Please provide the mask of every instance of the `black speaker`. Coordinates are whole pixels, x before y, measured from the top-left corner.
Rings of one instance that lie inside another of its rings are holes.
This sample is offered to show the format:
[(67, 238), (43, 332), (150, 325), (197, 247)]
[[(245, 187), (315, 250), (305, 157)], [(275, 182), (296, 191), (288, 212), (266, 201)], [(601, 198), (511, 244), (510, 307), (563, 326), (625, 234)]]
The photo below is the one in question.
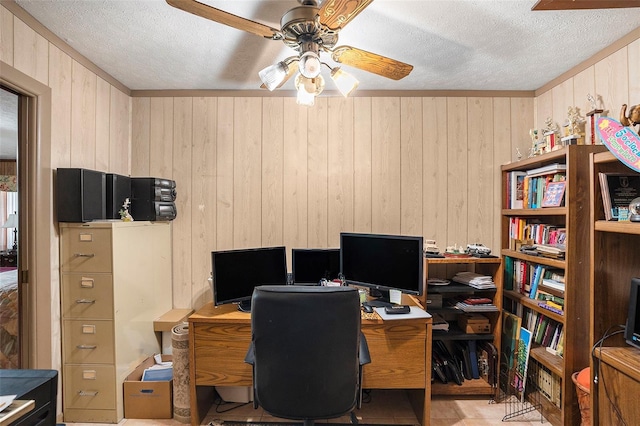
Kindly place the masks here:
[(56, 200), (57, 218), (59, 222), (87, 222), (95, 220), (104, 220), (106, 216), (105, 196), (106, 192), (106, 180), (105, 173), (81, 168), (58, 168), (56, 176)]
[(131, 179), (131, 214), (135, 220), (162, 221), (173, 220), (177, 215), (176, 207), (174, 202), (177, 196), (176, 189), (176, 184), (174, 180), (148, 177), (135, 177)]
[(127, 198), (131, 199), (131, 177), (109, 173), (106, 176), (106, 219), (121, 219), (119, 212), (121, 210), (124, 203)]

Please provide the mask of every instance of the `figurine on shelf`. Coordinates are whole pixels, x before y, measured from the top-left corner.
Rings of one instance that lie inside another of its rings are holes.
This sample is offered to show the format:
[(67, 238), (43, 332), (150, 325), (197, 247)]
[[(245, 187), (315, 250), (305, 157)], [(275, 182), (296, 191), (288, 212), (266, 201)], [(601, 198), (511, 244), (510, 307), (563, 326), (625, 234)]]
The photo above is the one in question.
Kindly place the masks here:
[[(629, 127), (636, 126), (640, 125), (640, 104), (632, 106), (629, 110), (629, 118), (626, 115), (627, 104), (623, 104), (621, 109), (620, 118), (620, 123), (625, 126)], [(638, 130), (636, 133), (640, 133)]]
[(129, 214), (130, 199), (126, 198), (123, 204), (122, 208), (119, 212), (122, 221), (127, 222), (133, 222), (134, 220), (130, 213)]
[(562, 139), (562, 146), (581, 144), (582, 136), (582, 132), (580, 128), (580, 125), (585, 122), (584, 118), (580, 116), (579, 110), (577, 107), (573, 107), (569, 106), (567, 114), (567, 120), (564, 125), (566, 128), (565, 135)]
[(557, 139), (559, 130), (557, 124), (553, 122), (552, 117), (547, 117), (545, 121), (545, 127), (543, 130), (544, 139), (543, 148), (543, 153), (551, 152), (559, 143)]
[(540, 154), (543, 153), (543, 149), (544, 147), (542, 145), (543, 141), (539, 138), (538, 130), (536, 129), (530, 129), (529, 134), (531, 138), (532, 144), (530, 149), (529, 158)]

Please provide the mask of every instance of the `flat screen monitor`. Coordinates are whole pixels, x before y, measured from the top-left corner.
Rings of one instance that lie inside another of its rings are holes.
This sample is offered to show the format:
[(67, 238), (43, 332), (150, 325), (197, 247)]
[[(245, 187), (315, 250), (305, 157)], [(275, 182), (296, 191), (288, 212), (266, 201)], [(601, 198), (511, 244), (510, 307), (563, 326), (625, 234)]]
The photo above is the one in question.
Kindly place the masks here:
[(294, 285), (317, 285), (323, 278), (329, 281), (338, 278), (340, 271), (340, 249), (300, 249), (292, 249), (292, 277)]
[(284, 246), (281, 247), (270, 247), (216, 251), (212, 252), (212, 285), (214, 304), (217, 306), (232, 303), (239, 303), (239, 310), (249, 312), (252, 294), (255, 287), (262, 285), (287, 285), (286, 251)]
[(627, 343), (636, 347), (640, 348), (640, 277), (635, 277), (631, 279), (630, 295), (629, 300), (627, 323), (625, 330), (625, 339)]
[(388, 302), (388, 290), (393, 289), (399, 290), (404, 293), (416, 295), (422, 295), (424, 283), (423, 246), (423, 238), (419, 236), (385, 235), (357, 233), (341, 233), (340, 238), (341, 271), (347, 283), (371, 288), (380, 292), (383, 300)]

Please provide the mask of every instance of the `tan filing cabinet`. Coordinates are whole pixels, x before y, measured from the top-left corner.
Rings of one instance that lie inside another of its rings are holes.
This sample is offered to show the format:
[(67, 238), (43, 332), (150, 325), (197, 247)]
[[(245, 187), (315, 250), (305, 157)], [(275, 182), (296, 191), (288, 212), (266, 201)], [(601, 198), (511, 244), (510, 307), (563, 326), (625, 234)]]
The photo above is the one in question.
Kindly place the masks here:
[(160, 343), (153, 327), (153, 321), (172, 308), (171, 259), (171, 224), (167, 222), (115, 222), (60, 223), (60, 259), (62, 304), (63, 394), (64, 421), (69, 422), (87, 422), (118, 423), (123, 417), (123, 380), (142, 360), (160, 351)]

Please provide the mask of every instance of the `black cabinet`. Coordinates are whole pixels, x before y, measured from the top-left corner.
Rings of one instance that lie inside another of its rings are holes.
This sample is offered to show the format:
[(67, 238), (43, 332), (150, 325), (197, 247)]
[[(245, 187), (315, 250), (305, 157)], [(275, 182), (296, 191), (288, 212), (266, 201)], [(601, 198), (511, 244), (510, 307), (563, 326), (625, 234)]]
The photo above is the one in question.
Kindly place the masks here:
[(56, 426), (57, 387), (58, 373), (56, 370), (12, 370), (2, 369), (0, 372), (0, 394), (5, 395), (17, 395), (16, 399), (21, 400), (35, 400), (35, 408), (24, 416), (12, 423), (11, 426)]

